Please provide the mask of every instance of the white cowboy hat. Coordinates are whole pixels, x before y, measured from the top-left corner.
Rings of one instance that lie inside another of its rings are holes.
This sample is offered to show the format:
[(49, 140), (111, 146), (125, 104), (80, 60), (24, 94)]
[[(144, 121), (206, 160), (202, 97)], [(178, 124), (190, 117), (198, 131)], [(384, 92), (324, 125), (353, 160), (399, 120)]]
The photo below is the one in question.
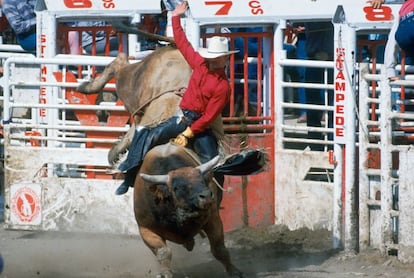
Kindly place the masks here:
[(200, 48), (198, 49), (198, 53), (203, 57), (209, 59), (217, 58), (223, 56), (228, 55), (239, 52), (239, 50), (235, 50), (229, 51), (228, 40), (227, 38), (218, 36), (214, 36), (207, 40), (208, 46), (207, 48)]

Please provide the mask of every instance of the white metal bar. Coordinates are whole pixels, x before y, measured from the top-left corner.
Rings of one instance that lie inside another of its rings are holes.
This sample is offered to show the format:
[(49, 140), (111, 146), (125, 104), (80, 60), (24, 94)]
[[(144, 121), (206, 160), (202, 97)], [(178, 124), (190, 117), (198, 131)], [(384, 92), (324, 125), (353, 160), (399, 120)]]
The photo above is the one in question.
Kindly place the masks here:
[[(369, 112), (369, 98), (368, 96), (370, 87), (368, 81), (364, 78), (368, 72), (368, 64), (363, 64), (360, 66), (359, 79), (359, 147), (359, 173), (360, 171), (359, 180), (359, 247), (362, 251), (368, 248), (370, 241), (370, 228), (369, 191), (370, 183), (369, 170), (367, 160), (369, 153), (368, 149), (370, 148), (369, 140), (370, 134), (368, 127), (375, 123), (368, 120)], [(379, 176), (380, 171), (375, 171)], [(376, 121), (375, 124), (378, 124)]]
[(317, 89), (334, 90), (334, 85), (332, 84), (313, 83), (307, 83), (293, 82), (289, 82), (281, 81), (281, 85), (284, 87), (295, 88), (302, 88), (313, 89)]
[(316, 144), (332, 145), (334, 144), (333, 141), (325, 140), (308, 139), (300, 138), (289, 138), (285, 137), (284, 139), (283, 137), (283, 142), (301, 143)]
[(281, 105), (284, 108), (306, 108), (315, 110), (328, 111), (334, 111), (334, 108), (331, 106), (324, 106), (312, 104), (300, 104), (294, 103), (282, 102)]
[(391, 216), (392, 204), (392, 179), (391, 175), (392, 163), (392, 154), (389, 150), (391, 145), (393, 145), (392, 140), (391, 95), (390, 87), (387, 79), (385, 75), (385, 68), (380, 70), (384, 73), (381, 77), (381, 82), (380, 109), (382, 113), (380, 120), (381, 136), (381, 211), (381, 244), (380, 249), (382, 253), (386, 254), (390, 245), (394, 243), (392, 239), (392, 220)]
[(70, 142), (77, 142), (82, 143), (86, 142), (101, 143), (114, 143), (118, 141), (117, 139), (107, 139), (91, 138), (79, 137), (75, 138), (69, 137), (62, 137), (42, 136), (32, 136), (14, 135), (10, 135), (9, 137), (10, 139), (21, 140), (26, 140), (26, 141), (30, 140), (49, 141)]
[(78, 104), (50, 104), (30, 103), (13, 103), (9, 105), (9, 108), (45, 108), (52, 109), (73, 110), (92, 110), (96, 111), (98, 110), (119, 111), (126, 111), (124, 106), (114, 105), (92, 105), (84, 104), (86, 105)]
[(336, 181), (342, 181), (342, 177), (343, 173), (338, 169), (343, 169), (343, 164), (342, 147), (338, 144), (334, 144), (334, 161), (335, 163), (333, 191), (333, 220), (332, 224), (333, 244), (333, 249), (339, 249), (343, 246), (342, 223), (342, 210), (343, 206), (342, 199), (342, 183)]
[(128, 126), (122, 127), (97, 126), (83, 125), (82, 126), (78, 125), (47, 125), (47, 126), (40, 124), (19, 124), (11, 123), (8, 125), (12, 128), (20, 128), (25, 127), (31, 129), (53, 129), (60, 130), (81, 131), (99, 131), (106, 132), (104, 131), (111, 132), (124, 132), (128, 130)]
[(281, 59), (277, 62), (282, 66), (297, 66), (295, 67), (302, 66), (308, 67), (323, 68), (333, 68), (334, 66), (334, 62), (332, 61), (324, 61), (306, 60), (288, 59), (283, 58), (285, 59)]
[(284, 135), (282, 127), (283, 123), (284, 115), (282, 104), (284, 101), (284, 96), (282, 83), (284, 74), (284, 68), (281, 62), (286, 56), (286, 51), (283, 50), (283, 31), (286, 26), (286, 22), (282, 19), (277, 26), (275, 33), (273, 42), (276, 55), (276, 59), (274, 69), (275, 97), (274, 95), (275, 103), (275, 153), (276, 151), (275, 157), (277, 157), (277, 152), (283, 149), (283, 142)]
[(356, 93), (353, 84), (355, 77), (356, 79), (354, 68), (355, 60), (356, 31), (346, 23), (343, 24), (335, 25), (335, 29), (339, 28), (338, 39), (339, 45), (337, 45), (338, 49), (344, 47), (346, 52), (345, 56), (344, 73), (346, 77), (346, 92), (347, 96), (345, 100), (345, 153), (345, 211), (345, 230), (344, 247), (346, 251), (358, 251), (358, 230), (356, 204), (357, 197), (355, 176), (356, 178), (356, 148), (355, 144), (356, 140), (355, 114), (356, 104)]

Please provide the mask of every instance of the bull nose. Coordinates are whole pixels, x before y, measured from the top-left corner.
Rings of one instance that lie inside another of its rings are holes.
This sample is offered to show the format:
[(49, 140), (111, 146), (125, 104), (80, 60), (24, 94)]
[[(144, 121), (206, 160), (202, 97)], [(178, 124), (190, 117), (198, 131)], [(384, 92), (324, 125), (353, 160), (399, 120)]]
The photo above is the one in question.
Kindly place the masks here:
[(199, 194), (199, 198), (200, 200), (213, 199), (214, 195), (213, 194), (210, 190), (205, 190)]
[(211, 203), (214, 199), (214, 194), (209, 190), (205, 190), (201, 192), (200, 192), (198, 196), (198, 197), (200, 208), (202, 208)]

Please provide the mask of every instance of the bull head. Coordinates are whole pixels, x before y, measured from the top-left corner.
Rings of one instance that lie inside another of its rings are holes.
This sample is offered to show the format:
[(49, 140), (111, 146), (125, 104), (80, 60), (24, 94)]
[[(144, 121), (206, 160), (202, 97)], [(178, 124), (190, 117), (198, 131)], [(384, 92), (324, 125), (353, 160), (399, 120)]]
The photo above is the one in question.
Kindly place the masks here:
[(219, 161), (219, 156), (216, 156), (215, 158), (197, 167), (185, 167), (174, 170), (164, 175), (150, 175), (141, 173), (140, 175), (143, 180), (151, 184), (150, 189), (155, 185), (167, 185), (173, 198), (175, 201), (177, 207), (186, 211), (195, 209), (206, 209), (214, 202), (214, 196), (209, 187), (209, 180), (205, 180), (205, 174), (209, 172)]
[[(155, 184), (167, 184), (169, 179), (169, 175), (168, 174), (162, 175), (152, 175), (141, 173), (140, 174), (141, 178), (145, 181)], [(210, 170), (217, 164), (219, 160), (219, 156), (215, 157), (209, 161), (196, 167), (196, 169), (199, 169), (202, 175), (203, 175)]]

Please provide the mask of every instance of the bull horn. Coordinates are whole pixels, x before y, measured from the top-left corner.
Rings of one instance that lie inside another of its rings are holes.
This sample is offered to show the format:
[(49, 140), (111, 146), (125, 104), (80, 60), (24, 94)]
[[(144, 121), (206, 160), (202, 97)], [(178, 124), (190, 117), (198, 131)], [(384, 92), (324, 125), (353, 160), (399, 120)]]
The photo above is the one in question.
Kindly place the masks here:
[(142, 173), (140, 173), (141, 178), (145, 181), (152, 183), (163, 184), (167, 184), (168, 180), (168, 175), (150, 175)]
[(220, 158), (218, 154), (217, 156), (212, 159), (211, 160), (196, 167), (198, 169), (199, 169), (202, 174), (210, 170), (218, 163)]

